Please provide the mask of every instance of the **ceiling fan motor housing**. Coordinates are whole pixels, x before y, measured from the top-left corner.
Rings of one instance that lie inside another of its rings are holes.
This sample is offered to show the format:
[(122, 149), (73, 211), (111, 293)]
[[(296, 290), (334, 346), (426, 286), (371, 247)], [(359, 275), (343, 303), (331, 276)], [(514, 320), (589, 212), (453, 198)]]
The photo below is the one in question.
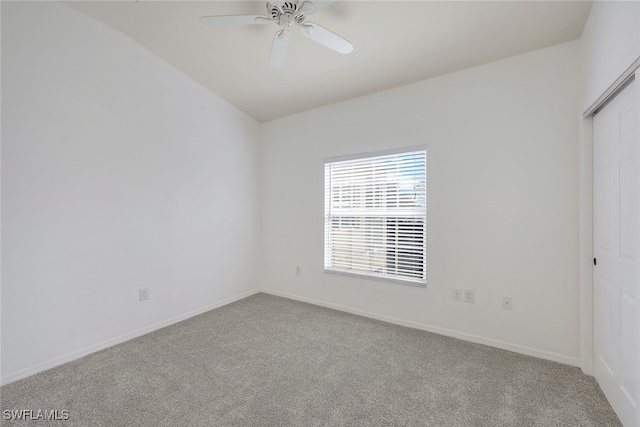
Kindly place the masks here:
[(286, 27), (291, 27), (293, 23), (302, 24), (305, 18), (304, 14), (300, 12), (298, 4), (293, 2), (283, 2), (281, 7), (268, 2), (267, 5), (267, 10), (270, 17), (280, 25)]

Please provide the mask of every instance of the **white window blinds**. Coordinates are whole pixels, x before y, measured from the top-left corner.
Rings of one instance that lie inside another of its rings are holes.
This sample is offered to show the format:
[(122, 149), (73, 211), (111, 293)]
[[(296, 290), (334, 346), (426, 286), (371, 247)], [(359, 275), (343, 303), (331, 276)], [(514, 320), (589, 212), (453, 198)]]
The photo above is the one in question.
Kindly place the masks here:
[(426, 282), (426, 150), (382, 154), (350, 159), (326, 159), (325, 164), (325, 271), (401, 281), (424, 286)]

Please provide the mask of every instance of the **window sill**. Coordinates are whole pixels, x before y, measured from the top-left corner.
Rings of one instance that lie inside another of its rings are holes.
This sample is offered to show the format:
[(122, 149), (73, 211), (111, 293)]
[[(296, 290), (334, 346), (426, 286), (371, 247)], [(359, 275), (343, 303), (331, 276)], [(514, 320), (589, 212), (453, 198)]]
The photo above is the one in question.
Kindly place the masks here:
[(422, 288), (426, 288), (427, 285), (426, 280), (422, 280), (418, 279), (417, 280), (394, 278), (382, 276), (366, 274), (362, 273), (357, 273), (343, 270), (327, 269), (325, 267), (324, 271), (325, 273), (343, 276), (347, 276), (359, 278), (400, 284), (409, 286)]

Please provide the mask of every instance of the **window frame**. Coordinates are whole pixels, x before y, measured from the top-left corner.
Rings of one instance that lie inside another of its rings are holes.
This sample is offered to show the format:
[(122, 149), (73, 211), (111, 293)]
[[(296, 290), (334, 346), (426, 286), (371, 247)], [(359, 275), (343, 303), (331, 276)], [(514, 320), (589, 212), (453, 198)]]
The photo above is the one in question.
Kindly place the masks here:
[[(323, 175), (325, 182), (325, 188), (323, 194), (323, 203), (324, 207), (323, 218), (323, 269), (325, 273), (329, 274), (401, 284), (414, 287), (426, 288), (428, 279), (428, 245), (427, 241), (428, 231), (428, 169), (428, 147), (425, 145), (418, 145), (393, 149), (331, 157), (325, 158), (323, 164)], [(332, 163), (371, 158), (416, 152), (424, 151), (425, 161), (425, 197), (424, 202), (425, 206), (424, 210), (423, 253), (422, 265), (424, 278), (419, 279), (399, 277), (397, 276), (376, 275), (366, 272), (341, 270), (333, 268), (327, 268), (328, 238), (327, 200), (331, 200), (331, 196), (327, 197), (326, 174), (326, 165)]]

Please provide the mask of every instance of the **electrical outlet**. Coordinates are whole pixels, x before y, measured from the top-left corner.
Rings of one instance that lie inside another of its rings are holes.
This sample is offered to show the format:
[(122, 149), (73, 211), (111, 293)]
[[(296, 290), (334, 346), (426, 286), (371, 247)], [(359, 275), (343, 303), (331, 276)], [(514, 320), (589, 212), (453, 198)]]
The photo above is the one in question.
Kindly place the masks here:
[(475, 292), (472, 290), (465, 290), (464, 293), (464, 301), (468, 303), (474, 303), (475, 301)]
[(512, 298), (510, 297), (503, 297), (502, 302), (502, 308), (506, 310), (512, 310)]
[(460, 301), (461, 299), (462, 291), (459, 289), (453, 289), (452, 294), (452, 299), (455, 300)]
[(295, 274), (298, 276), (302, 275), (301, 274), (301, 268), (300, 266), (296, 266), (295, 269)]
[(143, 289), (139, 289), (139, 300), (142, 301), (148, 300), (149, 296), (149, 292), (148, 288), (141, 288)]

